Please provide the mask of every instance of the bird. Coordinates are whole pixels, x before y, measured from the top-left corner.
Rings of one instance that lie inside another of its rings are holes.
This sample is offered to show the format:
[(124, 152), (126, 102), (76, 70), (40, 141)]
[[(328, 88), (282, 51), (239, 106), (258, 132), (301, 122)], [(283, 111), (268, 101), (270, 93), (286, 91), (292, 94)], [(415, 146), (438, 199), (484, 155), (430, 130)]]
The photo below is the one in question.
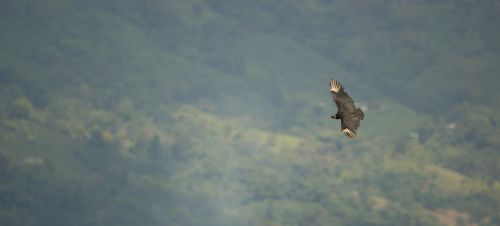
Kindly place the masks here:
[(358, 136), (356, 131), (359, 127), (360, 121), (364, 119), (364, 113), (361, 109), (356, 107), (352, 98), (344, 91), (344, 87), (336, 80), (332, 78), (329, 86), (330, 92), (338, 110), (336, 114), (331, 116), (332, 119), (340, 119), (341, 123), (341, 131), (349, 138), (354, 139)]

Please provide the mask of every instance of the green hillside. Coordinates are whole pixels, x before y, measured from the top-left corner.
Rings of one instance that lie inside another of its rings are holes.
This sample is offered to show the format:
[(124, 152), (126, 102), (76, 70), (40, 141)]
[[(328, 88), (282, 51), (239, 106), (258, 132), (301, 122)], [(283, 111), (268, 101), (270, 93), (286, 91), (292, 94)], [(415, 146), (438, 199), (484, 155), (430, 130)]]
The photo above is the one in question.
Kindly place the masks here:
[[(475, 225), (500, 225), (500, 132), (498, 112), (500, 108), (499, 76), (500, 4), (495, 1), (322, 1), (225, 1), (221, 0), (165, 1), (115, 1), (22, 0), (0, 2), (0, 48), (0, 225), (229, 225), (233, 226), (268, 225), (437, 225), (452, 226)], [(340, 123), (329, 118), (336, 110), (326, 85), (332, 77), (340, 81), (359, 105), (367, 109), (356, 140), (350, 140), (340, 132)]]

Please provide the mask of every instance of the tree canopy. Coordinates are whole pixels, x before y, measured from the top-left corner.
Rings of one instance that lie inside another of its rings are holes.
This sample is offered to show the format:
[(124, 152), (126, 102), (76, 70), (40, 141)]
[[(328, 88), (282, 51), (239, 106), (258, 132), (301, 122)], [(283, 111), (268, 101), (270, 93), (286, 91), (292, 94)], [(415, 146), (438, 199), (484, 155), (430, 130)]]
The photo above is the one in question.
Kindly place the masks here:
[[(0, 223), (7, 225), (232, 225), (347, 225), (500, 225), (500, 132), (498, 113), (500, 109), (499, 77), (500, 43), (500, 4), (496, 1), (414, 1), (392, 0), (350, 1), (270, 1), (176, 0), (120, 1), (19, 0), (1, 2), (0, 73)], [(328, 117), (336, 111), (328, 90), (328, 82), (333, 76), (348, 88), (349, 94), (367, 110), (356, 141), (350, 141), (339, 131), (340, 125)]]

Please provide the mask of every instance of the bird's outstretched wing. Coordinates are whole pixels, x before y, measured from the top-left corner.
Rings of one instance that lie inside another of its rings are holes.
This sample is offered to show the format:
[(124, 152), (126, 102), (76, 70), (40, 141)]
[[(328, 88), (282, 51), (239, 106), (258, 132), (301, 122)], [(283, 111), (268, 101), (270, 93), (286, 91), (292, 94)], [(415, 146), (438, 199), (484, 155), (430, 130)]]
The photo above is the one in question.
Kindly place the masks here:
[(344, 91), (344, 87), (337, 81), (333, 79), (330, 82), (330, 91), (333, 99), (337, 106), (339, 113), (343, 111), (350, 111), (354, 112), (356, 109), (353, 99)]
[[(356, 138), (357, 137), (357, 133), (356, 131), (360, 124), (360, 120), (363, 120), (362, 115), (359, 115), (359, 112), (354, 113), (356, 114), (352, 114), (344, 115), (341, 119), (341, 131), (348, 137), (352, 139)], [(361, 110), (359, 110), (359, 111), (363, 114)]]

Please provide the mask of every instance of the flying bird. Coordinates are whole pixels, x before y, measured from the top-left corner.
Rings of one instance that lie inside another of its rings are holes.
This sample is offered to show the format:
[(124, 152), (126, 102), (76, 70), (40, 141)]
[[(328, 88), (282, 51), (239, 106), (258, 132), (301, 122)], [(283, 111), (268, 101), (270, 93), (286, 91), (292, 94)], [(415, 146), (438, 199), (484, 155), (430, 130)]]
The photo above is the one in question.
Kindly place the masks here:
[(357, 136), (356, 130), (359, 128), (360, 122), (364, 118), (364, 114), (362, 110), (356, 107), (352, 98), (344, 91), (344, 87), (336, 80), (332, 79), (330, 82), (330, 91), (333, 99), (337, 106), (338, 110), (336, 114), (331, 116), (332, 119), (341, 119), (341, 131), (348, 137), (352, 139), (356, 138)]

